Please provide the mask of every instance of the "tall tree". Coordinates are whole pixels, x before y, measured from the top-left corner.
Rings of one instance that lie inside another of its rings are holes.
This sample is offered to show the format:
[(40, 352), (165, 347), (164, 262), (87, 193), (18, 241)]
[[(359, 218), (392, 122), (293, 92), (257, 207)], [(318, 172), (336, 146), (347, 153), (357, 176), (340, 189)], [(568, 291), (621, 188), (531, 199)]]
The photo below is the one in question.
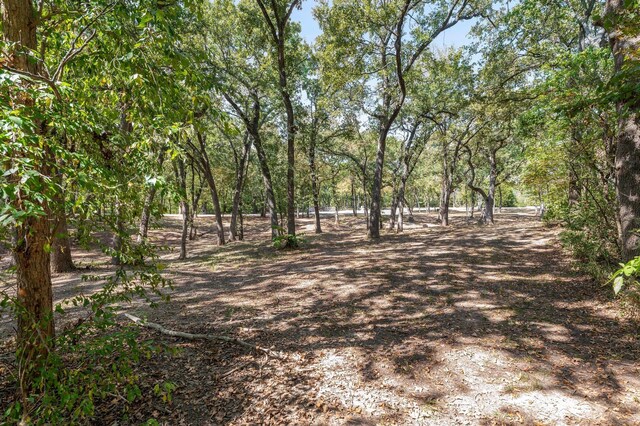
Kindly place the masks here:
[(619, 237), (623, 260), (627, 261), (640, 255), (640, 95), (637, 82), (640, 78), (640, 35), (637, 30), (640, 23), (638, 12), (640, 4), (637, 0), (607, 0), (603, 24), (609, 35), (609, 41), (614, 58), (615, 70), (614, 83), (619, 117), (615, 159), (616, 185), (618, 204)]
[[(17, 295), (21, 310), (18, 315), (17, 339), (19, 356), (28, 364), (37, 365), (49, 351), (49, 341), (54, 335), (54, 330), (49, 242), (51, 234), (48, 217), (50, 206), (46, 197), (36, 197), (30, 196), (12, 197), (12, 209), (26, 213), (16, 224), (16, 243), (13, 249), (16, 266)], [(8, 62), (2, 62), (2, 67), (25, 77), (21, 82), (24, 89), (31, 85), (30, 80), (43, 81), (41, 63), (30, 59), (30, 54), (38, 49), (36, 36), (39, 18), (31, 0), (3, 0), (0, 4), (2, 19), (3, 41), (11, 46)], [(20, 174), (31, 175), (32, 183), (48, 192), (50, 198), (52, 189), (46, 179), (55, 160), (44, 134), (45, 124), (35, 119), (30, 125), (21, 126), (22, 143), (10, 144), (3, 160), (5, 169), (12, 172), (11, 184), (29, 194), (29, 187), (19, 188)], [(34, 114), (35, 100), (25, 92), (18, 95), (14, 101), (22, 105), (17, 108), (27, 114)], [(37, 164), (36, 168), (22, 168), (30, 162)]]
[(279, 76), (279, 84), (281, 97), (286, 111), (287, 159), (287, 233), (295, 236), (295, 215), (296, 211), (295, 200), (295, 139), (298, 128), (296, 123), (292, 97), (292, 89), (289, 75), (291, 67), (287, 57), (287, 44), (288, 34), (291, 30), (291, 15), (294, 9), (300, 6), (302, 0), (272, 0), (268, 3), (263, 0), (256, 0), (268, 29), (270, 39), (274, 46), (277, 58), (277, 68)]

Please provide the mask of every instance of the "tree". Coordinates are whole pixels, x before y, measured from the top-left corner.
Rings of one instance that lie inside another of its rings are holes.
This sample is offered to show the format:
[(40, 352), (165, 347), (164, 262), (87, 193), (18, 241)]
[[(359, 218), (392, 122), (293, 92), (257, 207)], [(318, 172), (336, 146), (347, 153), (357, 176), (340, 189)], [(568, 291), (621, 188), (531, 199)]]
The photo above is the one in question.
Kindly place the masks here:
[[(48, 342), (54, 337), (54, 331), (50, 261), (49, 238), (51, 234), (47, 216), (50, 211), (49, 198), (54, 190), (45, 179), (55, 161), (52, 157), (51, 148), (43, 137), (43, 123), (35, 120), (28, 124), (21, 119), (17, 122), (18, 128), (13, 131), (19, 139), (3, 151), (5, 170), (13, 171), (10, 182), (21, 196), (6, 194), (11, 201), (9, 214), (16, 219), (16, 243), (13, 249), (16, 265), (16, 276), (18, 300), (22, 309), (18, 316), (18, 354), (27, 364), (38, 365), (49, 352)], [(4, 68), (27, 78), (21, 80), (17, 95), (13, 100), (21, 103), (16, 109), (28, 117), (33, 114), (36, 101), (28, 92), (31, 80), (41, 80), (41, 71), (39, 63), (29, 59), (29, 53), (38, 49), (36, 36), (38, 25), (38, 17), (30, 0), (4, 0), (1, 4), (3, 36), (3, 42), (10, 45), (10, 60), (2, 64)], [(45, 188), (43, 197), (24, 196), (19, 193), (40, 187)], [(31, 185), (24, 187), (18, 186), (24, 175)], [(29, 143), (40, 145), (40, 153), (35, 149), (29, 149)], [(39, 165), (31, 169), (28, 164), (35, 161)]]
[(637, 14), (637, 10), (640, 5), (637, 0), (607, 0), (603, 24), (609, 35), (610, 46), (614, 56), (615, 74), (613, 78), (616, 102), (619, 117), (615, 159), (617, 200), (619, 205), (618, 210), (619, 237), (623, 260), (628, 261), (640, 254), (640, 184), (640, 112), (639, 91), (637, 83), (640, 73), (640, 39), (637, 30), (640, 19)]
[(295, 143), (295, 138), (298, 128), (295, 118), (290, 80), (291, 64), (287, 54), (287, 44), (291, 30), (290, 19), (294, 8), (299, 7), (302, 0), (272, 0), (268, 4), (263, 0), (256, 0), (268, 29), (270, 40), (274, 47), (277, 58), (277, 68), (279, 76), (279, 84), (281, 97), (286, 111), (287, 159), (287, 235), (295, 235)]
[(352, 2), (346, 1), (332, 1), (330, 6), (324, 1), (317, 11), (324, 32), (323, 39), (332, 63), (341, 71), (354, 78), (364, 78), (378, 85), (373, 95), (377, 96), (374, 110), (367, 111), (378, 123), (378, 137), (375, 169), (372, 183), (370, 224), (368, 234), (370, 238), (379, 238), (382, 184), (387, 138), (407, 98), (407, 77), (414, 65), (437, 36), (460, 21), (476, 18), (485, 13), (487, 5), (466, 0), (446, 4), (427, 1), (398, 0), (389, 2), (365, 1)]

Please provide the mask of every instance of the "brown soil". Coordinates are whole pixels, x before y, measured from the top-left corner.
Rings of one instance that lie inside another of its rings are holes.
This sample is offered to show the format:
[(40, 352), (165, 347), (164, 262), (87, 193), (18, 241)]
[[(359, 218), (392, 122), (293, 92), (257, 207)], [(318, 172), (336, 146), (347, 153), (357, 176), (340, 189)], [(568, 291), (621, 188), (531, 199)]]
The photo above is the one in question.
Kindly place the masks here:
[[(140, 366), (145, 390), (157, 382), (170, 381), (178, 386), (171, 403), (165, 404), (146, 391), (144, 399), (128, 409), (128, 423), (139, 423), (153, 416), (164, 424), (396, 425), (591, 424), (640, 424), (640, 347), (638, 323), (623, 316), (617, 303), (608, 299), (609, 291), (574, 271), (568, 256), (560, 250), (556, 228), (546, 228), (527, 211), (515, 210), (497, 215), (495, 227), (467, 223), (460, 214), (449, 228), (436, 227), (434, 215), (422, 214), (400, 234), (386, 233), (378, 243), (365, 240), (363, 218), (344, 218), (338, 227), (328, 219), (322, 223), (326, 234), (312, 235), (312, 219), (299, 219), (300, 231), (306, 233), (307, 243), (298, 251), (276, 251), (268, 245), (268, 221), (252, 217), (246, 232), (249, 240), (216, 247), (212, 219), (200, 219), (200, 231), (205, 233), (188, 245), (189, 259), (179, 262), (175, 251), (162, 256), (175, 285), (171, 302), (153, 310), (140, 303), (125, 307), (126, 311), (179, 331), (231, 335), (284, 353), (287, 360), (270, 359), (231, 344), (182, 340), (144, 330), (144, 334), (182, 349), (175, 355), (162, 355)], [(55, 295), (58, 300), (81, 291), (91, 292), (97, 284), (80, 282), (81, 272), (55, 276)], [(178, 247), (179, 219), (167, 217), (153, 235), (156, 242)], [(122, 403), (105, 402), (96, 424), (122, 424)], [(76, 251), (76, 261), (82, 266), (92, 263), (94, 271), (110, 271), (105, 258), (94, 252)], [(2, 317), (0, 324), (4, 341), (11, 335), (12, 320)], [(11, 357), (7, 348), (1, 359)]]

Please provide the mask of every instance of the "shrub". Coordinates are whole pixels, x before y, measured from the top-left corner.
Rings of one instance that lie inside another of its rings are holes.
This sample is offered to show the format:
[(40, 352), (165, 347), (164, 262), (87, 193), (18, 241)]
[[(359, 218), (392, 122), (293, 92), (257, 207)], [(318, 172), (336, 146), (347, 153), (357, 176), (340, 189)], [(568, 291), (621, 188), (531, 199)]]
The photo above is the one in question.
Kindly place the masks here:
[[(14, 402), (10, 404), (0, 418), (0, 424), (67, 424), (90, 423), (96, 412), (96, 405), (104, 399), (116, 399), (130, 403), (142, 396), (136, 366), (162, 349), (156, 346), (150, 341), (141, 340), (137, 327), (132, 325), (122, 326), (116, 321), (118, 304), (129, 301), (138, 295), (153, 305), (157, 299), (168, 300), (161, 290), (171, 283), (161, 277), (157, 265), (136, 268), (119, 268), (113, 276), (108, 277), (101, 290), (91, 296), (79, 295), (55, 306), (55, 312), (65, 317), (71, 307), (79, 308), (86, 313), (71, 325), (57, 332), (56, 337), (46, 343), (50, 350), (46, 357), (36, 364), (18, 352), (11, 372), (19, 392)], [(10, 311), (15, 315), (20, 314), (22, 308), (15, 298), (5, 293), (0, 303), (0, 309)], [(166, 383), (155, 392), (164, 400), (170, 400), (174, 385)], [(84, 280), (103, 280), (104, 277), (88, 276)]]

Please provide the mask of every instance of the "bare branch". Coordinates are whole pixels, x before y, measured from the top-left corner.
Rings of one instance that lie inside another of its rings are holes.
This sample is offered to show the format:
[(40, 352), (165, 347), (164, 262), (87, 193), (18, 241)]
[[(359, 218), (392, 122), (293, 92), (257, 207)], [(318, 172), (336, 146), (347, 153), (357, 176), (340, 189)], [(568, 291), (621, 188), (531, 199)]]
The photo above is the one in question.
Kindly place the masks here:
[(103, 9), (80, 30), (74, 39), (68, 51), (58, 65), (53, 75), (52, 79), (54, 82), (60, 79), (65, 66), (70, 61), (83, 51), (85, 48), (95, 36), (97, 32), (96, 30), (87, 38), (84, 41), (80, 47), (76, 47), (78, 42), (89, 28), (99, 19), (112, 9), (115, 5), (115, 3), (111, 3), (103, 8)]

